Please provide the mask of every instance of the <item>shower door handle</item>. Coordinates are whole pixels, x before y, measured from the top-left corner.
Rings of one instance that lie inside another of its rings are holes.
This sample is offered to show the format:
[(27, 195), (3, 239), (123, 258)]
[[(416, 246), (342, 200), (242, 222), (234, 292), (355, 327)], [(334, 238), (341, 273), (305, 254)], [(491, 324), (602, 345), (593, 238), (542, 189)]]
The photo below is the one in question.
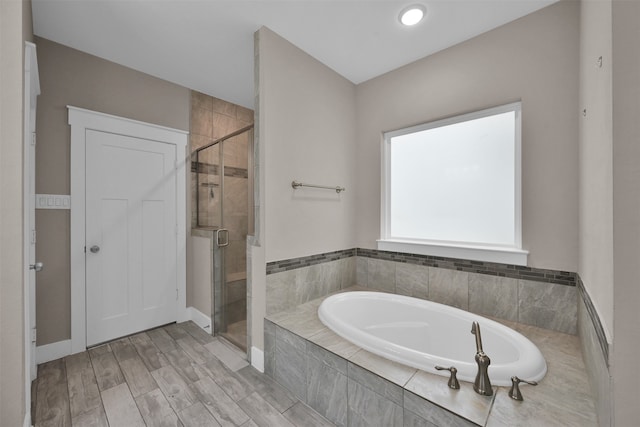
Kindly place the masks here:
[(218, 247), (225, 247), (229, 245), (229, 233), (228, 229), (222, 228), (216, 230), (216, 243)]

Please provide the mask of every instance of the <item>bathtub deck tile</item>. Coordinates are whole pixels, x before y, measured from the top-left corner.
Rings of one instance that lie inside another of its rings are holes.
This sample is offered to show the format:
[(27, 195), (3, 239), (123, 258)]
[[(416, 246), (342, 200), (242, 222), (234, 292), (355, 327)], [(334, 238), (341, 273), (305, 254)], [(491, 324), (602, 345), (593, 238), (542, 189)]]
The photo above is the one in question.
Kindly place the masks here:
[(349, 425), (355, 427), (368, 426), (403, 427), (403, 410), (402, 403), (398, 404), (384, 397), (355, 381), (349, 378), (348, 383), (348, 415)]
[(434, 424), (418, 416), (412, 412), (405, 408), (404, 407), (403, 416), (403, 427), (439, 427)]
[(389, 360), (362, 349), (349, 358), (349, 361), (401, 387), (403, 387), (418, 371), (417, 369), (398, 363)]
[[(317, 313), (320, 305), (325, 296), (308, 302), (286, 311), (268, 315), (266, 319), (276, 325), (286, 329), (305, 339), (309, 339), (313, 336), (327, 329), (318, 317)], [(353, 286), (348, 288), (335, 291), (326, 296), (345, 292), (369, 290), (359, 286)]]
[(277, 312), (267, 314), (266, 319), (276, 325), (288, 328), (295, 327), (298, 322), (305, 322), (316, 319), (321, 326), (324, 327), (317, 317), (317, 312), (320, 305), (325, 298), (332, 295), (346, 292), (361, 291), (369, 291), (371, 290), (362, 286), (355, 285), (347, 288), (334, 291), (327, 295), (299, 305), (294, 307), (290, 307)]
[[(548, 427), (596, 427), (598, 424), (596, 417), (590, 416), (591, 412), (583, 412), (571, 410), (570, 408), (553, 405), (549, 405), (547, 401), (540, 399), (534, 398), (531, 393), (535, 388), (521, 384), (521, 391), (524, 398), (524, 402), (519, 402), (512, 399), (508, 396), (508, 390), (505, 388), (500, 390), (496, 395), (495, 401), (491, 411), (491, 415), (488, 420), (487, 427), (510, 426), (521, 424), (523, 419), (528, 420), (536, 419), (537, 425)], [(556, 400), (561, 400), (558, 395), (551, 396)]]
[(286, 329), (300, 337), (307, 338), (323, 330), (325, 327), (320, 321), (317, 316), (317, 306), (310, 306), (304, 307), (300, 306), (297, 310), (280, 313), (266, 318), (268, 320), (281, 327)]
[[(406, 390), (404, 392), (404, 405), (405, 413), (410, 413), (414, 414), (413, 420), (418, 425), (439, 426), (474, 427), (478, 427), (478, 424), (455, 414), (417, 396)], [(479, 425), (484, 425), (484, 421), (483, 423)]]
[(311, 356), (312, 357), (308, 357), (307, 368), (307, 403), (322, 415), (339, 426), (347, 426), (347, 375), (335, 369), (324, 361)]
[(299, 399), (306, 403), (307, 386), (306, 385), (307, 364), (306, 347), (306, 341), (292, 333), (281, 328), (276, 328), (275, 363), (274, 378), (294, 394)]
[(348, 365), (348, 375), (349, 381), (355, 382), (385, 399), (402, 406), (403, 398), (403, 391), (402, 387), (392, 383), (369, 371), (351, 362)]
[(302, 352), (306, 352), (306, 340), (302, 338), (298, 335), (285, 328), (277, 327), (276, 330), (276, 350), (280, 344), (286, 344), (292, 347), (296, 350)]
[(274, 377), (275, 373), (275, 354), (276, 332), (276, 326), (271, 322), (265, 319), (264, 326), (264, 373), (270, 377)]
[(317, 315), (311, 317), (304, 320), (296, 318), (293, 318), (286, 322), (283, 322), (283, 327), (287, 328), (296, 334), (306, 339), (323, 330), (325, 327), (321, 322), (317, 316)]
[(359, 347), (339, 336), (327, 328), (324, 328), (323, 330), (311, 336), (308, 340), (313, 343), (345, 359), (348, 359), (362, 349)]
[(449, 377), (431, 374), (423, 371), (420, 371), (406, 384), (405, 389), (415, 395), (426, 399), (442, 408), (452, 411), (464, 418), (480, 425), (485, 425), (488, 416), (496, 393), (498, 388), (494, 387), (494, 396), (482, 396), (477, 394), (473, 389), (473, 384), (466, 382), (460, 382), (461, 388), (457, 390), (450, 389), (447, 384)]
[(307, 352), (308, 358), (314, 358), (323, 363), (345, 375), (347, 375), (347, 361), (331, 352), (311, 342), (307, 342)]
[[(296, 350), (313, 365), (314, 356), (310, 354), (308, 348), (313, 343), (348, 361), (347, 375), (348, 389), (359, 395), (369, 394), (385, 406), (392, 404), (404, 407), (404, 420), (397, 418), (384, 419), (392, 425), (402, 421), (405, 426), (466, 425), (485, 425), (490, 426), (513, 425), (516, 419), (519, 426), (540, 426), (538, 414), (548, 411), (544, 418), (550, 425), (588, 426), (595, 425), (596, 418), (593, 400), (582, 358), (579, 337), (502, 319), (493, 319), (525, 335), (538, 346), (547, 361), (548, 373), (538, 387), (523, 387), (524, 402), (513, 402), (507, 395), (508, 388), (494, 387), (494, 397), (485, 397), (475, 394), (471, 383), (461, 382), (461, 390), (450, 390), (447, 385), (447, 377), (414, 370), (407, 380), (386, 366), (395, 364), (389, 361), (375, 360), (376, 356), (370, 354), (333, 333), (318, 321), (317, 309), (324, 297), (309, 302), (287, 312), (269, 315), (267, 319), (272, 322), (267, 328), (274, 341), (284, 341), (285, 347), (293, 347), (283, 332), (277, 333), (278, 326), (293, 332), (297, 322), (305, 322), (311, 319), (322, 327), (312, 335), (298, 338), (308, 340), (306, 353)], [(372, 421), (369, 417), (383, 409), (367, 404), (372, 412), (368, 414), (363, 413), (358, 400), (349, 395), (348, 420), (350, 425), (365, 425), (370, 421), (378, 424), (382, 417)], [(340, 291), (369, 290), (357, 286)], [(312, 400), (316, 399), (315, 391), (307, 389)], [(276, 354), (276, 343), (271, 343), (272, 352)], [(276, 335), (280, 335), (285, 340), (274, 340)], [(286, 362), (281, 357), (280, 368)], [(302, 371), (303, 366), (299, 366), (295, 371)], [(430, 279), (430, 297), (432, 288)], [(322, 366), (330, 366), (325, 362)]]

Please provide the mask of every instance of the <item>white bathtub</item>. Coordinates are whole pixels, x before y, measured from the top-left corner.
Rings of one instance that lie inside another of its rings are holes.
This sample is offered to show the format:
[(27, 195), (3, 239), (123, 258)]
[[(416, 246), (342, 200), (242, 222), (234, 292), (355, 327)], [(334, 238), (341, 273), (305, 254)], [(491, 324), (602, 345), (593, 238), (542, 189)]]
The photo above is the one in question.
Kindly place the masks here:
[(479, 321), (484, 352), (490, 357), (491, 363), (488, 370), (491, 383), (498, 386), (511, 386), (510, 378), (515, 375), (523, 379), (539, 381), (545, 376), (547, 368), (543, 355), (531, 341), (519, 333), (495, 321), (455, 308), (429, 301), (398, 295), (375, 292), (349, 292), (330, 296), (323, 301), (318, 310), (319, 319), (337, 334), (364, 349), (391, 360), (435, 374), (449, 376), (449, 372), (435, 370), (436, 364), (447, 367), (456, 366), (459, 380), (473, 382), (477, 373), (475, 337), (471, 332), (472, 321)]

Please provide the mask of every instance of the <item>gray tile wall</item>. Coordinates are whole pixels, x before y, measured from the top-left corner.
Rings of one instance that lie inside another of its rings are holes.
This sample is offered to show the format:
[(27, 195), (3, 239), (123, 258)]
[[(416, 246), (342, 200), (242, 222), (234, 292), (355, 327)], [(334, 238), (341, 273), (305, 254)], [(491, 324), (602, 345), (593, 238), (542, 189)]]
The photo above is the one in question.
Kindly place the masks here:
[(383, 426), (387, 427), (422, 426), (430, 427), (455, 425), (472, 426), (476, 425), (411, 393), (399, 386), (315, 344), (289, 332), (265, 319), (265, 373), (287, 388), (305, 403), (338, 426)]
[(313, 265), (352, 257), (356, 255), (356, 249), (346, 249), (348, 250), (343, 250), (331, 252), (296, 258), (266, 263), (266, 274), (268, 275), (284, 271), (291, 270)]
[[(604, 427), (612, 425), (611, 412), (611, 376), (609, 370), (607, 357), (609, 352), (603, 349), (603, 345), (608, 349), (608, 345), (605, 338), (603, 344), (597, 330), (600, 323), (591, 316), (595, 309), (589, 310), (588, 307), (590, 301), (584, 289), (580, 284), (581, 298), (579, 298), (578, 307), (578, 329), (584, 360), (595, 402), (599, 425)], [(601, 334), (605, 334), (602, 330)]]
[(485, 262), (414, 254), (374, 250), (357, 248), (355, 249), (357, 257), (371, 258), (418, 265), (482, 274), (519, 279), (561, 284), (572, 286), (576, 286), (576, 273), (561, 271), (541, 269), (532, 267)]
[(356, 284), (356, 261), (354, 256), (301, 267), (295, 269), (282, 271), (267, 275), (266, 306), (266, 314), (268, 315), (287, 310), (309, 301)]
[(309, 342), (307, 346), (308, 361), (307, 366), (307, 404), (313, 408), (315, 408), (338, 426), (347, 426), (347, 402), (345, 398), (348, 383), (347, 376), (347, 361)]
[(267, 267), (267, 315), (287, 310), (306, 302), (356, 284), (377, 290), (426, 299), (484, 315), (541, 327), (571, 334), (577, 334), (577, 302), (576, 273), (536, 269), (525, 267), (360, 249), (359, 248), (269, 263)]
[(275, 343), (275, 362), (274, 379), (291, 391), (297, 398), (304, 402), (307, 402), (307, 389), (306, 385), (307, 363), (306, 340), (282, 328), (276, 326)]
[(365, 258), (358, 256), (356, 262), (356, 284), (373, 289), (426, 299), (484, 315), (541, 327), (571, 334), (577, 334), (577, 288), (569, 285), (520, 279), (425, 266), (372, 258)]

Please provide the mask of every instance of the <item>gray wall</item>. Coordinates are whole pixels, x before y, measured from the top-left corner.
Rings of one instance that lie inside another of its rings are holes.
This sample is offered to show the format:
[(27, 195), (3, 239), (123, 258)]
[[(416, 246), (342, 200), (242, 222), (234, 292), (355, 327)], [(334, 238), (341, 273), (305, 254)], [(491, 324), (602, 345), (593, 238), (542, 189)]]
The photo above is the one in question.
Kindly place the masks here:
[(613, 418), (617, 426), (633, 425), (638, 423), (638, 397), (637, 386), (640, 381), (640, 367), (636, 357), (640, 350), (640, 335), (638, 307), (640, 300), (640, 287), (638, 283), (638, 255), (640, 251), (640, 171), (640, 52), (640, 2), (613, 0), (613, 7), (613, 191), (614, 285), (613, 314), (614, 338), (612, 367), (613, 373)]
[[(264, 99), (264, 138), (260, 142), (265, 151), (266, 233), (266, 262), (345, 249), (354, 247), (354, 232), (355, 210), (358, 193), (354, 186), (355, 166), (358, 162), (354, 143), (356, 135), (355, 120), (355, 85), (273, 32), (266, 30), (261, 33), (261, 71), (260, 94)], [(347, 191), (340, 194), (329, 190), (303, 189), (293, 190), (290, 183), (295, 179), (306, 183), (346, 187)]]
[[(355, 247), (374, 248), (379, 234), (381, 132), (461, 113), (520, 100), (523, 107), (523, 245), (530, 251), (529, 266), (576, 272), (578, 257), (578, 126), (579, 2), (561, 2), (461, 44), (354, 87), (330, 70), (267, 29), (260, 31), (258, 86), (259, 144), (264, 153), (265, 206), (266, 240), (264, 261), (269, 262)], [(292, 192), (288, 186), (293, 178), (325, 183), (326, 177), (348, 189), (341, 197)], [(263, 275), (254, 282), (254, 315), (264, 309), (263, 295), (257, 300), (255, 291), (264, 289)], [(254, 337), (261, 336), (260, 324), (255, 323)], [(348, 124), (354, 116), (356, 121), (355, 129)], [(256, 255), (253, 266), (263, 263)]]
[[(70, 128), (67, 123), (67, 105), (83, 108), (184, 130), (189, 130), (190, 91), (185, 88), (41, 38), (36, 38), (42, 93), (38, 100), (37, 123), (38, 141), (36, 159), (36, 193), (59, 194), (70, 194)], [(70, 305), (69, 210), (36, 210), (36, 224), (38, 237), (37, 258), (45, 264), (45, 269), (38, 275), (37, 296), (37, 308), (38, 346), (70, 338)]]
[[(606, 333), (610, 350), (608, 367), (591, 330), (590, 318), (581, 315), (581, 336), (596, 400), (600, 425), (632, 425), (637, 422), (637, 393), (635, 389), (640, 378), (640, 370), (634, 356), (639, 351), (640, 335), (638, 328), (638, 303), (640, 299), (640, 289), (637, 284), (637, 256), (640, 251), (640, 192), (638, 188), (640, 151), (638, 144), (640, 137), (640, 53), (637, 46), (640, 39), (640, 2), (607, 0), (603, 1), (583, 1), (581, 12), (581, 70), (580, 109), (586, 109), (588, 114), (580, 120), (580, 253), (579, 272), (597, 310)], [(603, 59), (601, 68), (596, 61), (601, 55)]]
[(0, 6), (0, 116), (0, 326), (0, 426), (22, 426), (26, 415), (25, 404), (25, 362), (24, 343), (23, 252), (23, 215), (22, 211), (23, 195), (22, 181), (23, 167), (23, 111), (24, 41), (32, 39), (30, 1), (1, 1)]
[[(613, 326), (613, 219), (613, 181), (612, 84), (612, 2), (608, 1), (584, 1), (581, 6), (580, 87), (580, 100), (579, 109), (587, 111), (586, 116), (581, 113), (579, 123), (579, 148), (580, 178), (579, 197), (580, 201), (579, 218), (580, 239), (578, 271), (598, 310), (605, 329), (611, 334)], [(597, 65), (597, 60), (602, 55), (602, 67)]]
[[(579, 166), (580, 170), (579, 189), (579, 259), (578, 272), (599, 314), (603, 326), (610, 338), (613, 331), (613, 183), (612, 76), (612, 1), (585, 1), (581, 3), (580, 24), (580, 110), (586, 110), (586, 115), (581, 113), (579, 123)], [(592, 325), (592, 320), (586, 315), (587, 311), (583, 308), (585, 315), (580, 317), (580, 332), (582, 345), (595, 399), (600, 425), (607, 426), (611, 421), (611, 398), (610, 373)], [(601, 55), (603, 59), (601, 68), (597, 62)]]
[(357, 91), (358, 140), (357, 187), (358, 196), (357, 247), (375, 248), (380, 228), (380, 173), (381, 133), (449, 116), (516, 101), (522, 99), (522, 247), (530, 251), (528, 263), (533, 267), (576, 272), (578, 236), (577, 218), (578, 198), (578, 135), (577, 126), (579, 29), (579, 2), (560, 2), (453, 47), (359, 85)]
[[(355, 113), (355, 85), (270, 30), (263, 27), (256, 34), (256, 85), (257, 91), (256, 114), (257, 133), (255, 173), (259, 181), (255, 200), (258, 217), (256, 223), (256, 236), (249, 251), (251, 267), (248, 272), (250, 287), (249, 303), (252, 346), (263, 349), (263, 321), (266, 305), (267, 279), (265, 273), (265, 262), (352, 248), (355, 243), (355, 212), (358, 194), (355, 184), (355, 168), (357, 163)], [(293, 179), (314, 184), (346, 186), (347, 191), (341, 194), (329, 190), (291, 189)]]

